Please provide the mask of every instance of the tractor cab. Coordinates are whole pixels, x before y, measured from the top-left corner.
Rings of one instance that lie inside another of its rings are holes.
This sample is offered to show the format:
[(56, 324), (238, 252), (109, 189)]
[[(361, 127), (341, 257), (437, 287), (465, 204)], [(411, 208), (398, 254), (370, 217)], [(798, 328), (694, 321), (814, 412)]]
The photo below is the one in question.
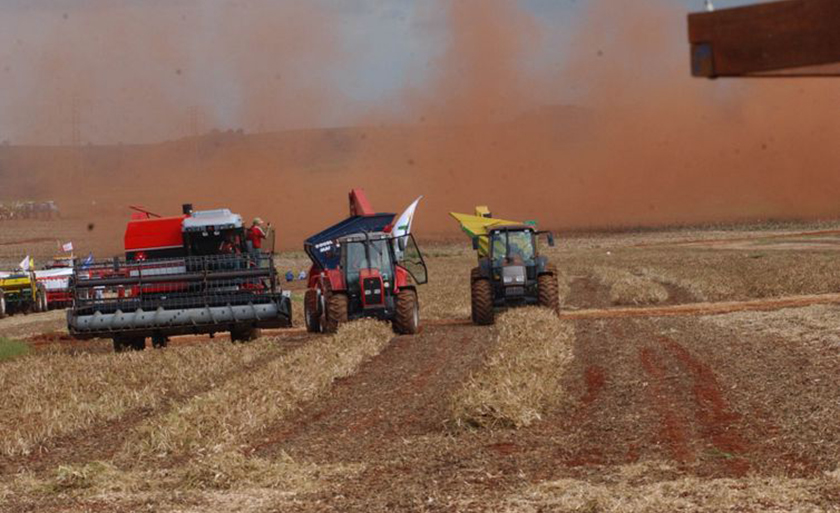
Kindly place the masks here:
[(394, 310), (394, 293), (398, 291), (400, 284), (404, 286), (408, 283), (405, 275), (409, 274), (415, 284), (425, 284), (427, 280), (427, 269), (414, 239), (410, 234), (395, 238), (384, 232), (354, 234), (340, 238), (337, 244), (340, 255), (340, 268), (343, 273), (351, 306), (354, 302), (363, 310), (378, 309)]

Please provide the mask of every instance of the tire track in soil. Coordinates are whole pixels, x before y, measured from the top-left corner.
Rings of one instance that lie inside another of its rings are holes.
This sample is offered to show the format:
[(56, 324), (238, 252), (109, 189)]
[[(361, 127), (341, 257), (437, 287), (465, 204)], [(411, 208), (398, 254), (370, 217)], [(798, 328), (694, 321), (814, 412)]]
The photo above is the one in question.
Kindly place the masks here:
[(748, 445), (737, 428), (741, 419), (739, 415), (735, 414), (725, 397), (715, 374), (709, 365), (695, 358), (680, 344), (668, 337), (660, 337), (659, 342), (679, 363), (694, 381), (692, 390), (696, 407), (696, 419), (700, 426), (701, 433), (723, 457), (722, 462), (728, 474), (737, 477), (743, 477), (750, 469), (750, 462), (744, 457), (748, 452)]
[(300, 414), (278, 424), (248, 451), (262, 456), (273, 455), (283, 452), (315, 462), (367, 461), (387, 444), (398, 442), (401, 438), (443, 431), (449, 418), (449, 396), (482, 362), (493, 341), (489, 330), (472, 326), (426, 327), (420, 335), (396, 337), (384, 351), (366, 363), (354, 375), (336, 381), (330, 395), (302, 407)]
[(570, 289), (568, 297), (563, 306), (568, 306), (578, 309), (591, 309), (606, 308), (611, 305), (609, 288), (593, 277), (589, 275), (585, 276), (579, 276), (571, 280), (569, 284)]
[(136, 426), (153, 417), (163, 415), (192, 398), (213, 389), (213, 382), (221, 384), (240, 375), (256, 371), (273, 361), (304, 345), (313, 336), (307, 335), (284, 339), (282, 349), (269, 358), (260, 359), (217, 376), (209, 376), (203, 382), (184, 392), (164, 398), (158, 406), (137, 408), (127, 411), (117, 419), (98, 423), (47, 441), (31, 454), (9, 458), (0, 457), (0, 475), (16, 474), (23, 471), (40, 472), (46, 471), (62, 465), (110, 460), (125, 444)]

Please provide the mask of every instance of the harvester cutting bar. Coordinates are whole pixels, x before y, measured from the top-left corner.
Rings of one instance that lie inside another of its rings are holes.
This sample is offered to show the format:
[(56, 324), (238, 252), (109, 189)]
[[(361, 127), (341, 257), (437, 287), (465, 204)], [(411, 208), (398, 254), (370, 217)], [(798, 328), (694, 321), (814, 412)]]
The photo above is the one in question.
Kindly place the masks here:
[(94, 264), (77, 270), (72, 281), (73, 306), (68, 312), (68, 326), (72, 334), (78, 338), (113, 335), (128, 332), (133, 335), (170, 335), (186, 333), (210, 333), (228, 330), (233, 325), (242, 324), (258, 328), (271, 328), (291, 325), (291, 307), (288, 294), (279, 292), (275, 270), (270, 255), (223, 255), (138, 262), (125, 262), (118, 259)]

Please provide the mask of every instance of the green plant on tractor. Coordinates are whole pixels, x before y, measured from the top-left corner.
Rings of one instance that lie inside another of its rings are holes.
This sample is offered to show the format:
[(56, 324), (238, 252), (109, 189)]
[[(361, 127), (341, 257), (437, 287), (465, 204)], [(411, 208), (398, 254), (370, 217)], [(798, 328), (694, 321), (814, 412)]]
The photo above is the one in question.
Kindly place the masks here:
[(522, 223), (492, 218), (487, 206), (476, 207), (475, 215), (451, 213), (470, 237), (478, 257), (478, 264), (471, 272), (471, 310), (473, 323), (481, 325), (494, 324), (496, 309), (529, 305), (538, 305), (559, 313), (559, 295), (556, 271), (545, 256), (539, 255), (538, 238), (545, 235), (549, 246), (554, 246), (554, 235), (550, 232), (537, 230), (533, 223)]

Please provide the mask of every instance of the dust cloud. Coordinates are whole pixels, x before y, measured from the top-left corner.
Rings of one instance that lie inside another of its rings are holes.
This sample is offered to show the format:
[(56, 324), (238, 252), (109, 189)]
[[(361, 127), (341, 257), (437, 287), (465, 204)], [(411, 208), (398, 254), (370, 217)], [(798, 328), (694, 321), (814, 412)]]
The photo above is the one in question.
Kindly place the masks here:
[[(376, 208), (396, 212), (419, 194), (425, 195), (416, 227), (421, 236), (452, 236), (458, 232), (447, 211), (469, 211), (477, 202), (508, 218), (537, 219), (543, 227), (562, 229), (716, 222), (747, 219), (827, 217), (840, 215), (840, 149), (836, 116), (840, 96), (832, 80), (703, 81), (689, 77), (684, 11), (658, 0), (619, 9), (610, 0), (589, 1), (567, 47), (552, 48), (552, 22), (508, 0), (442, 0), (417, 4), (421, 17), (443, 17), (444, 46), (429, 63), (430, 72), (423, 82), (407, 86), (393, 99), (360, 111), (346, 129), (291, 128), (323, 126), (347, 98), (326, 76), (348, 56), (339, 41), (336, 14), (310, 2), (224, 4), (198, 16), (178, 1), (174, 7), (132, 6), (136, 18), (162, 16), (148, 49), (126, 57), (142, 62), (108, 71), (91, 64), (91, 51), (73, 51), (60, 32), (44, 50), (43, 79), (61, 84), (72, 74), (71, 91), (90, 91), (83, 101), (108, 113), (102, 130), (124, 134), (126, 141), (171, 139), (164, 143), (95, 145), (9, 146), (0, 148), (1, 194), (53, 197), (84, 219), (125, 219), (125, 205), (140, 204), (162, 213), (177, 213), (181, 202), (204, 208), (227, 206), (250, 217), (256, 214), (274, 221), (283, 248), (300, 248), (302, 239), (346, 215), (346, 193), (350, 187), (364, 186)], [(144, 66), (171, 68), (171, 80), (152, 81)], [(143, 37), (139, 28), (133, 32), (112, 28), (102, 39)], [(106, 10), (89, 12), (95, 28), (113, 21)], [(191, 77), (192, 69), (212, 69), (215, 77)], [(220, 62), (219, 66), (190, 66), (198, 59)], [(128, 87), (130, 100), (110, 88)], [(114, 72), (126, 75), (106, 81), (97, 83)], [(138, 122), (135, 132), (123, 128)]]

